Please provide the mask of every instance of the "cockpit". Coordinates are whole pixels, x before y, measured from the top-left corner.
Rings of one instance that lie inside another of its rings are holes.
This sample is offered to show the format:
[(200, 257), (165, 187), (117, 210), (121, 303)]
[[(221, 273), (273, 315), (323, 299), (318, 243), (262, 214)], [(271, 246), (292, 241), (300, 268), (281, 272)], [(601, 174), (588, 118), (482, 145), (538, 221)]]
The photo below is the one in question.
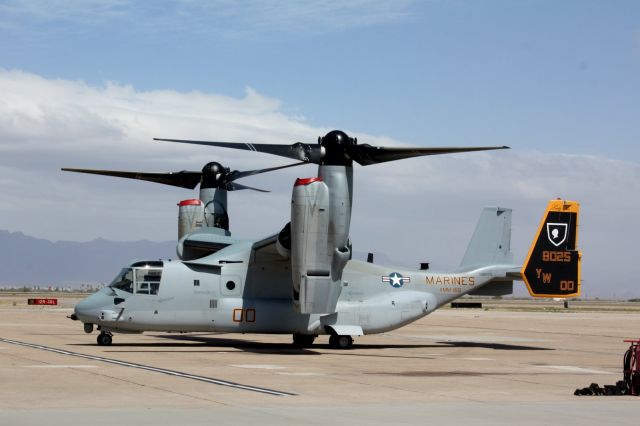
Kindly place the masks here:
[(151, 262), (136, 262), (129, 267), (123, 268), (110, 284), (109, 287), (113, 289), (117, 289), (125, 292), (146, 295), (158, 295), (161, 280), (163, 263), (160, 261), (153, 261)]

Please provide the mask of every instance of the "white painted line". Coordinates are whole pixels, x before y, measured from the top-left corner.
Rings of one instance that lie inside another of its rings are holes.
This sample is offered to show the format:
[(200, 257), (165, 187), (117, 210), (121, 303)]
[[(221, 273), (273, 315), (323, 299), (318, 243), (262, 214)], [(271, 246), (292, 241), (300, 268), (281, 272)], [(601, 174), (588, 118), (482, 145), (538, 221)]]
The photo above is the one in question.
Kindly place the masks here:
[(608, 375), (617, 374), (607, 371), (595, 369), (585, 368), (574, 366), (552, 365), (543, 365), (541, 366), (535, 366), (541, 368), (546, 368), (563, 371), (575, 373), (588, 374), (601, 374)]
[(276, 374), (288, 376), (323, 376), (326, 374), (321, 373), (305, 372), (277, 372)]
[(27, 365), (23, 367), (30, 368), (73, 368), (84, 369), (97, 368), (97, 366), (93, 365), (50, 365), (46, 364), (48, 365)]
[(39, 328), (44, 327), (49, 327), (54, 326), (58, 328), (62, 328), (63, 327), (68, 328), (68, 326), (63, 324), (40, 323), (32, 323), (28, 324), (22, 323), (2, 323), (1, 325), (4, 327), (35, 327)]
[(257, 364), (245, 364), (241, 365), (230, 365), (230, 366), (239, 368), (252, 369), (260, 369), (273, 370), (286, 369), (286, 367), (282, 366), (275, 365)]
[(241, 384), (223, 380), (185, 373), (177, 371), (160, 368), (102, 357), (84, 354), (68, 351), (46, 346), (17, 341), (8, 339), (0, 338), (0, 342), (7, 343), (30, 348), (43, 350), (55, 353), (108, 363), (116, 365), (160, 373), (176, 377), (180, 377), (218, 385), (255, 392), (279, 396), (291, 396), (296, 395), (290, 393), (264, 388)]
[(478, 357), (468, 357), (464, 358), (460, 358), (464, 360), (475, 361), (492, 361), (496, 360), (492, 358)]
[(411, 335), (392, 333), (387, 333), (395, 337), (399, 337), (415, 339), (423, 339), (454, 342), (468, 342), (489, 343), (493, 342), (497, 343), (499, 342), (522, 343), (544, 342), (547, 340), (541, 339), (523, 338), (511, 336), (497, 335)]

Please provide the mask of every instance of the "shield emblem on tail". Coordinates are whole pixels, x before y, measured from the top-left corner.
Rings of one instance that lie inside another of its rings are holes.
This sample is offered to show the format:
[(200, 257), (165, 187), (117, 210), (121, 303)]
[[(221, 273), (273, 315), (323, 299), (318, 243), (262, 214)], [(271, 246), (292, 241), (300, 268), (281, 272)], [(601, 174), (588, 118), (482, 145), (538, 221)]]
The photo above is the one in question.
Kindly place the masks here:
[(553, 245), (557, 247), (566, 241), (567, 235), (568, 225), (565, 223), (547, 223), (546, 225), (547, 229), (547, 233), (548, 239)]

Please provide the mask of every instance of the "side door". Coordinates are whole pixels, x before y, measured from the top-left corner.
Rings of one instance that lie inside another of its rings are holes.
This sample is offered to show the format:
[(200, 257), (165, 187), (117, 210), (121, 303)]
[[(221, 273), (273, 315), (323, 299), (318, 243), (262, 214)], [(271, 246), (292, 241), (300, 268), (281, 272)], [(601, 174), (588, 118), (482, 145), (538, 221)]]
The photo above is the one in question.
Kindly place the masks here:
[[(130, 320), (135, 322), (144, 327), (149, 327), (160, 322), (158, 312), (158, 295), (162, 274), (162, 268), (135, 268), (134, 273), (135, 277), (134, 296), (130, 298), (128, 308)], [(125, 317), (127, 312), (125, 309)]]

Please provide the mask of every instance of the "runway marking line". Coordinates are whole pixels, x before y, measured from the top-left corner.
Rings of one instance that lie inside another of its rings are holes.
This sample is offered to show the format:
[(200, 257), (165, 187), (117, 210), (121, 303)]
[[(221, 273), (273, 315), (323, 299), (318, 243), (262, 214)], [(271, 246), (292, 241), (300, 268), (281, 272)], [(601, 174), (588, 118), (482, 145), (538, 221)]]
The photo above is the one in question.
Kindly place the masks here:
[(83, 369), (97, 368), (97, 366), (91, 365), (63, 365), (49, 364), (46, 364), (42, 365), (26, 365), (22, 367), (29, 368), (62, 368), (81, 369), (85, 368)]
[(168, 375), (176, 377), (180, 377), (213, 384), (254, 392), (278, 396), (295, 396), (296, 394), (265, 388), (241, 384), (233, 382), (202, 376), (190, 374), (172, 370), (155, 367), (108, 358), (69, 351), (46, 346), (7, 339), (0, 338), (0, 342), (47, 351), (59, 354), (108, 363), (116, 365), (150, 371)]
[(275, 365), (259, 364), (242, 364), (240, 365), (232, 364), (229, 366), (233, 367), (249, 369), (256, 369), (275, 370), (286, 369), (286, 367), (282, 366)]
[(546, 368), (561, 371), (565, 371), (571, 373), (594, 374), (604, 374), (609, 375), (616, 374), (608, 371), (580, 367), (576, 366), (554, 365), (539, 365), (536, 367), (542, 368)]
[(309, 372), (277, 372), (276, 374), (287, 376), (323, 376), (326, 374), (321, 373)]

